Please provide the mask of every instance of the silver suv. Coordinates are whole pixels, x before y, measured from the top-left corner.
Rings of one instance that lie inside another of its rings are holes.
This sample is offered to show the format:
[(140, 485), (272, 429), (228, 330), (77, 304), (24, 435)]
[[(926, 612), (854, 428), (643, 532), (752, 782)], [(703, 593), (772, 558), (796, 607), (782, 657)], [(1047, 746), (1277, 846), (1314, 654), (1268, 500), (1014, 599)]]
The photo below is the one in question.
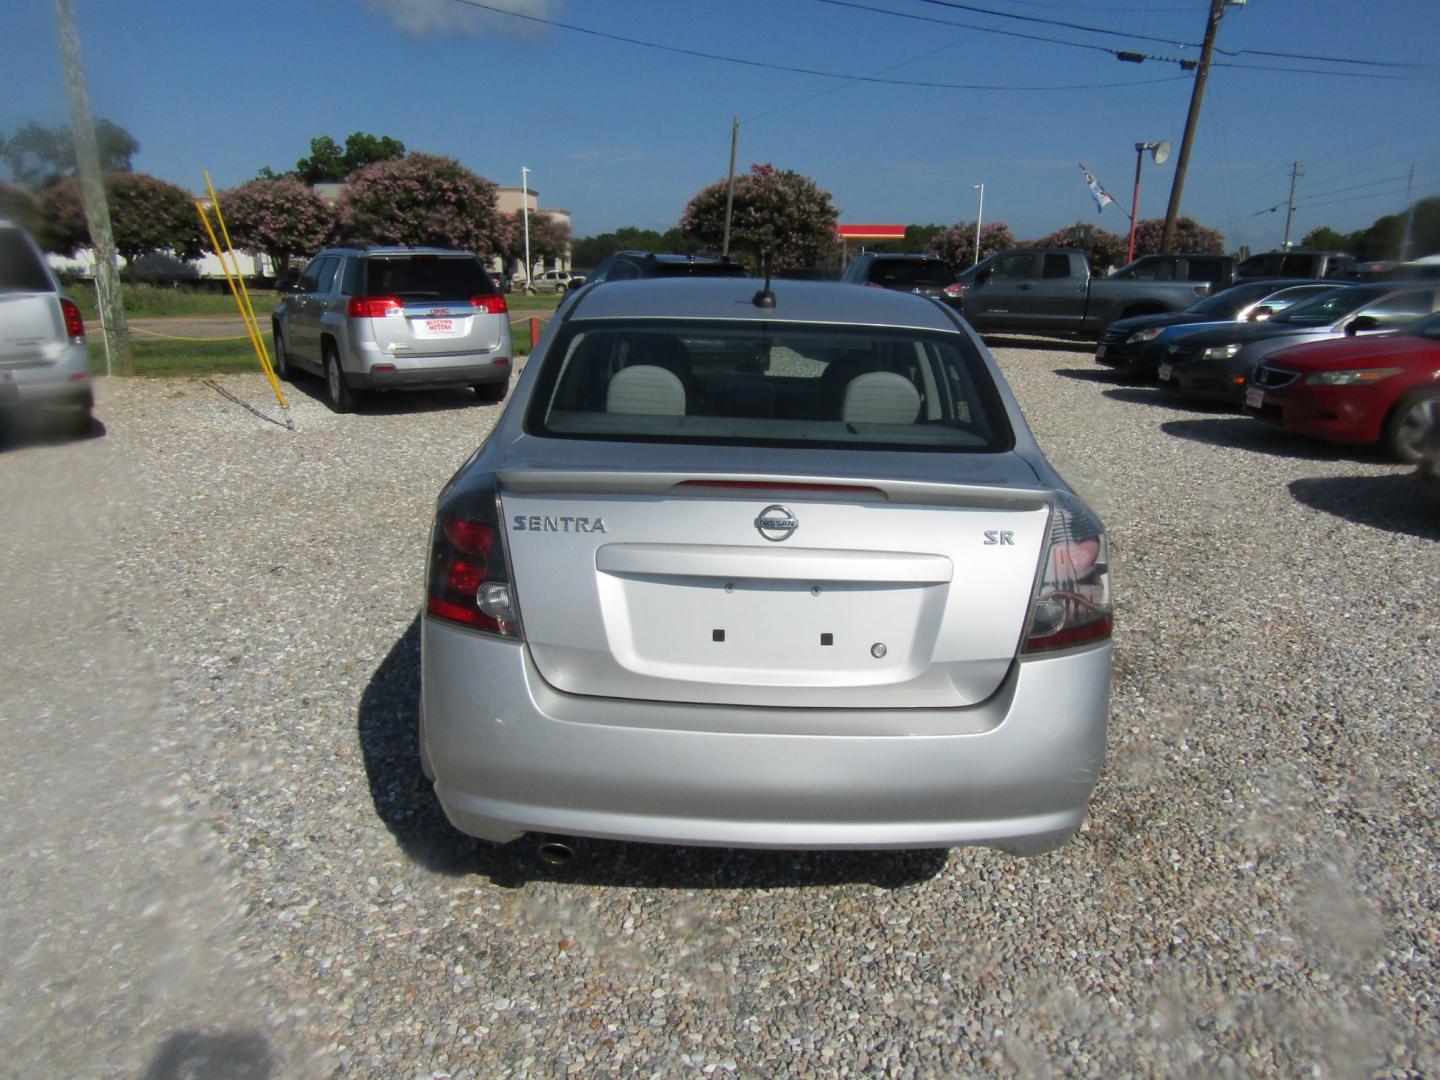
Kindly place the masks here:
[(323, 376), (328, 404), (337, 412), (351, 412), (364, 392), (398, 389), (427, 389), (470, 386), (483, 401), (499, 401), (506, 395), (511, 369), (512, 343), (507, 302), (478, 258), (467, 252), (440, 247), (329, 247), (310, 261), (296, 282), (282, 286), (283, 297), (272, 315), (276, 371), (284, 379), (298, 368)]
[(59, 283), (28, 233), (21, 226), (0, 218), (0, 427), (17, 420), (59, 419), (79, 433), (90, 430), (93, 397), (84, 324), (79, 308), (61, 293)]

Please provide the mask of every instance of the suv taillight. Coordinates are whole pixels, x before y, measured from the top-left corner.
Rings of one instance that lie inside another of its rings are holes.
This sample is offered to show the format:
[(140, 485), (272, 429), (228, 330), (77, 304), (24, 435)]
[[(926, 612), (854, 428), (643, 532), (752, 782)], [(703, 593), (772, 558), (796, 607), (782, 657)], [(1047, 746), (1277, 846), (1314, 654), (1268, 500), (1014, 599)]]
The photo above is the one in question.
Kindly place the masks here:
[(473, 296), (470, 300), (471, 305), (480, 313), (486, 313), (494, 315), (508, 313), (508, 304), (503, 295), (480, 294)]
[(1073, 497), (1063, 495), (1056, 501), (1044, 559), (1032, 601), (1026, 639), (1021, 650), (1025, 654), (1041, 653), (1105, 640), (1111, 636), (1113, 625), (1108, 559), (1108, 547), (1102, 526), (1092, 513)]
[(944, 287), (943, 291), (946, 295), (955, 298), (962, 298), (965, 294), (967, 287), (965, 284), (957, 282)]
[(514, 638), (520, 637), (520, 628), (505, 551), (494, 488), (442, 503), (434, 525), (428, 571), (426, 608), (428, 615), (478, 630)]
[(395, 316), (403, 316), (403, 304), (397, 297), (354, 297), (349, 300), (347, 307), (347, 315), (356, 318), (365, 318)]
[(67, 298), (61, 297), (60, 301), (65, 325), (66, 333), (72, 344), (84, 344), (86, 336), (83, 317), (77, 305)]

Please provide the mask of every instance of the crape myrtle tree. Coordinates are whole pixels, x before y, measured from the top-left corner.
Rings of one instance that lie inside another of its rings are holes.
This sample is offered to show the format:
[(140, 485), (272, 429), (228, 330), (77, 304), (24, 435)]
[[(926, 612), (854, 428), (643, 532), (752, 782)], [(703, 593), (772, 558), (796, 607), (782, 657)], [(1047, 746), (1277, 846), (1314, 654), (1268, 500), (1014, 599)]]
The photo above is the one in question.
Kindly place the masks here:
[[(730, 238), (732, 254), (745, 253), (754, 269), (761, 270), (766, 259), (771, 269), (807, 267), (817, 265), (835, 244), (835, 228), (840, 212), (832, 205), (830, 193), (819, 188), (812, 179), (790, 170), (779, 170), (769, 164), (754, 164), (749, 174), (736, 177)], [(706, 187), (690, 200), (679, 223), (687, 235), (718, 252), (723, 244), (728, 181), (721, 180)]]
[[(543, 211), (531, 211), (528, 217), (530, 256), (535, 262), (542, 263), (547, 260), (563, 259), (571, 248), (571, 229), (567, 223)], [(500, 229), (497, 235), (495, 253), (501, 256), (507, 270), (517, 263), (523, 264), (525, 253), (525, 222), (523, 213), (517, 211), (502, 215)]]
[[(1177, 219), (1173, 252), (1225, 253), (1224, 236), (1220, 231), (1203, 226), (1188, 216), (1182, 216)], [(1140, 219), (1135, 231), (1135, 256), (1162, 253), (1161, 242), (1164, 225), (1164, 218)]]
[[(944, 258), (957, 268), (967, 268), (975, 262), (975, 224), (962, 221), (934, 234), (931, 240), (930, 250)], [(1012, 232), (1004, 222), (996, 221), (982, 226), (980, 232), (980, 258), (984, 259), (999, 252), (1017, 246)]]
[[(1117, 268), (1125, 263), (1128, 246), (1128, 229), (1126, 236), (1121, 236), (1083, 221), (1078, 221), (1072, 225), (1059, 229), (1034, 243), (1037, 247), (1078, 247), (1084, 251), (1093, 270), (1098, 273), (1107, 268)], [(1137, 256), (1139, 251), (1137, 242)]]
[(339, 233), (344, 239), (363, 243), (446, 246), (467, 250), (486, 260), (498, 250), (503, 220), (497, 209), (497, 186), (447, 157), (414, 152), (402, 158), (383, 161), (367, 167), (349, 184), (338, 205)]
[(274, 264), (277, 278), (285, 279), (292, 258), (305, 257), (326, 245), (333, 236), (336, 224), (335, 212), (313, 189), (294, 177), (258, 178), (219, 195), (220, 207), (233, 244), (239, 249), (265, 254)]
[[(163, 252), (183, 261), (197, 259), (208, 245), (192, 198), (184, 189), (156, 177), (138, 173), (114, 173), (104, 177), (116, 251), (126, 260), (128, 272), (145, 255)], [(47, 250), (68, 255), (92, 245), (77, 179), (70, 177), (51, 184), (42, 194), (39, 241)]]

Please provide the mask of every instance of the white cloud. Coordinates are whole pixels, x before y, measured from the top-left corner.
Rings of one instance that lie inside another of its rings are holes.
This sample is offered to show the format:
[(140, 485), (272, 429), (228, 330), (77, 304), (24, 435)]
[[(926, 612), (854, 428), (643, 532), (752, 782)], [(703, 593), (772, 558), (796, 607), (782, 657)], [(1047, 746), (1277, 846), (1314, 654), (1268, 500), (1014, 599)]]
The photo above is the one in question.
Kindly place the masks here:
[[(531, 39), (548, 29), (542, 24), (484, 9), (455, 0), (367, 0), (370, 7), (392, 19), (401, 30), (418, 37), (434, 34), (467, 34), (477, 36), (500, 36), (516, 39)], [(488, 7), (535, 18), (552, 19), (559, 16), (563, 9), (562, 0), (482, 0)]]

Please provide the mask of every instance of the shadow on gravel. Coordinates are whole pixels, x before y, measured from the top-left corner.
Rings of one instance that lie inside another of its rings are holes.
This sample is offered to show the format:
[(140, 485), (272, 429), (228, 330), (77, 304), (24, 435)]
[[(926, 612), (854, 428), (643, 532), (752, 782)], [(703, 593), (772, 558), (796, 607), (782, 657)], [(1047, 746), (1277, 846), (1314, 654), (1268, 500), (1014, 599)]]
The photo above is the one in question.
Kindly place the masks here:
[(984, 335), (983, 339), (990, 348), (1005, 348), (1082, 353), (1093, 356), (1096, 346), (1092, 343), (1076, 341), (996, 335)]
[[(359, 395), (356, 404), (356, 412), (362, 415), (407, 415), (492, 407), (502, 403), (482, 402), (468, 387), (436, 390), (394, 391)], [(302, 393), (328, 408), (323, 381), (318, 377), (307, 374), (293, 376), (289, 385), (298, 393)]]
[(497, 846), (465, 836), (450, 826), (420, 766), (417, 744), (420, 657), (418, 618), (400, 637), (374, 673), (361, 698), (358, 711), (358, 734), (375, 810), (409, 858), (433, 872), (454, 875), (478, 874), (503, 887), (519, 887), (533, 880), (642, 888), (767, 888), (866, 883), (890, 889), (929, 881), (945, 868), (949, 853), (943, 850), (860, 852), (756, 851), (740, 849), (633, 844), (581, 838), (575, 841), (575, 857), (559, 868), (539, 862), (532, 838)]
[(1394, 533), (1410, 535), (1423, 539), (1440, 540), (1440, 498), (1417, 480), (1413, 471), (1392, 475), (1309, 478), (1292, 481), (1288, 486), (1293, 497), (1302, 504), (1334, 515), (1347, 521)]
[(1124, 385), (1127, 380), (1125, 376), (1107, 368), (1064, 368), (1056, 370), (1056, 374), (1072, 380), (1113, 385)]
[(1195, 442), (1246, 450), (1278, 457), (1317, 461), (1353, 460), (1363, 455), (1363, 451), (1348, 450), (1298, 434), (1293, 434), (1254, 418), (1232, 416), (1227, 418), (1172, 421), (1161, 423), (1161, 430), (1168, 434)]
[(1131, 383), (1122, 383), (1117, 388), (1103, 391), (1102, 396), (1122, 402), (1165, 407), (1175, 410), (1208, 414), (1224, 414), (1234, 417), (1234, 410), (1221, 403), (1182, 397), (1157, 385), (1151, 380), (1148, 384), (1138, 379)]
[(226, 1031), (213, 1034), (185, 1031), (168, 1036), (142, 1075), (142, 1080), (187, 1080), (194, 1077), (203, 1077), (209, 1080), (267, 1080), (274, 1073), (275, 1063), (269, 1040), (262, 1034), (254, 1031)]

